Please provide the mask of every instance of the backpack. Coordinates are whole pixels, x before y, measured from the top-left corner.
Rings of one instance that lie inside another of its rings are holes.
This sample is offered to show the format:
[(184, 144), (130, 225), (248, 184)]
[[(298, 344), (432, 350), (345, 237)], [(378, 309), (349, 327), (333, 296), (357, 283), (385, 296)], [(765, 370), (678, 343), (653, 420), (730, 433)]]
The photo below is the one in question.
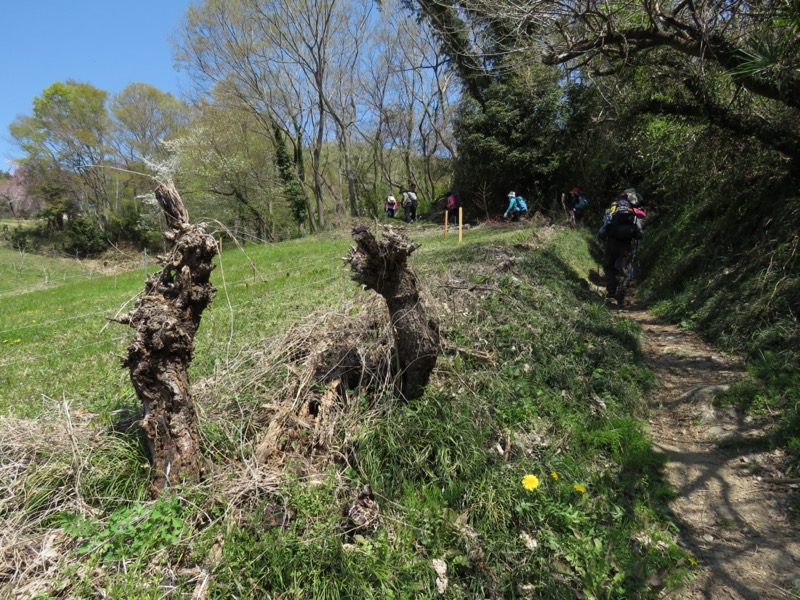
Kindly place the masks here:
[(589, 200), (587, 194), (580, 193), (578, 197), (578, 201), (575, 206), (575, 210), (582, 211), (589, 207)]
[(522, 196), (516, 196), (516, 209), (520, 211), (520, 212), (527, 211), (528, 207), (525, 200)]
[(408, 208), (412, 206), (411, 192), (405, 192), (403, 195), (402, 205), (404, 208)]
[(639, 236), (639, 232), (636, 222), (636, 216), (629, 202), (621, 199), (617, 201), (615, 209), (612, 215), (608, 231), (608, 235), (612, 238), (625, 241), (634, 239)]
[(415, 206), (415, 208), (418, 204), (418, 200), (417, 196), (415, 192), (409, 191), (408, 193), (408, 197), (410, 202), (410, 206)]

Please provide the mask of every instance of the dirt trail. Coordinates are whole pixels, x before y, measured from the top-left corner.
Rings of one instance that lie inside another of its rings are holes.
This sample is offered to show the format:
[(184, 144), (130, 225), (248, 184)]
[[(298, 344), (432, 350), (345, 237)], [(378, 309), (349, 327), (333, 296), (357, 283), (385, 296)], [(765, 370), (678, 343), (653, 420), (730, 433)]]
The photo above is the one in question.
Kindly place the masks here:
[(715, 391), (742, 376), (743, 364), (720, 353), (693, 334), (661, 322), (647, 312), (634, 309), (623, 309), (619, 315), (639, 322), (645, 330), (644, 350), (658, 379), (658, 385), (651, 399), (650, 429), (655, 446), (669, 456), (667, 476), (678, 492), (671, 508), (681, 529), (681, 541), (697, 558), (696, 577), (683, 589), (673, 594), (671, 598), (698, 599), (800, 599), (800, 531), (788, 515), (789, 494), (796, 494), (797, 482), (783, 478), (781, 467), (784, 457), (781, 451), (760, 450), (752, 444), (743, 443), (748, 437), (763, 435), (765, 431), (734, 410), (715, 409), (711, 404)]

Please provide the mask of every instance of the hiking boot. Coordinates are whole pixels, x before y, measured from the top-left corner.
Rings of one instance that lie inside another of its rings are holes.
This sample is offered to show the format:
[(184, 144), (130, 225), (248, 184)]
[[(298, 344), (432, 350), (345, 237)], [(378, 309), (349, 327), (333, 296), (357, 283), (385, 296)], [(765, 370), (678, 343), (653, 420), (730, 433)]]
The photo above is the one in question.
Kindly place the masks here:
[(616, 301), (618, 306), (624, 306), (625, 296), (624, 292), (618, 292), (615, 296)]

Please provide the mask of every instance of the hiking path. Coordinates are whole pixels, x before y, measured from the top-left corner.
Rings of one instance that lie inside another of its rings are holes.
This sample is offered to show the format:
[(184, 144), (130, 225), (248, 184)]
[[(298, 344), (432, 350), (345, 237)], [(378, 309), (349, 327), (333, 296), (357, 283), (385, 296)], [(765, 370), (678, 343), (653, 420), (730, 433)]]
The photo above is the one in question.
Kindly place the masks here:
[(695, 577), (684, 586), (667, 597), (691, 600), (710, 599), (774, 599), (783, 600), (800, 598), (800, 531), (790, 512), (791, 498), (799, 492), (800, 480), (787, 478), (782, 471), (786, 459), (782, 450), (766, 448), (747, 439), (769, 435), (769, 425), (760, 423), (732, 408), (714, 407), (714, 395), (745, 375), (743, 360), (723, 354), (701, 340), (697, 335), (661, 321), (648, 312), (634, 307), (618, 310), (619, 316), (637, 321), (644, 329), (643, 350), (657, 378), (657, 384), (650, 398), (649, 425), (654, 446), (668, 456), (666, 475), (678, 494), (669, 506), (680, 529), (679, 541), (696, 558)]

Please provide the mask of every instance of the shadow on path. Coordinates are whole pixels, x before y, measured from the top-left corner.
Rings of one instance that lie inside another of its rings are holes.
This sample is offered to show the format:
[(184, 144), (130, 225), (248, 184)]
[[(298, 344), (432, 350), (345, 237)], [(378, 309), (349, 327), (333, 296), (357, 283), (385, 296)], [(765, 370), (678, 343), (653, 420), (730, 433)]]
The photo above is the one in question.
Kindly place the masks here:
[(791, 523), (788, 496), (797, 485), (789, 480), (781, 481), (782, 475), (778, 468), (783, 458), (781, 450), (770, 450), (768, 430), (754, 424), (731, 408), (723, 410), (713, 405), (714, 395), (744, 375), (744, 366), (740, 360), (723, 355), (691, 333), (670, 325), (635, 307), (618, 309), (618, 315), (638, 322), (644, 329), (643, 350), (659, 382), (650, 400), (651, 414), (649, 422), (655, 448), (667, 455), (666, 474), (678, 494), (670, 506), (681, 531), (681, 540), (698, 560), (696, 576), (685, 588), (671, 594), (672, 598), (699, 599), (779, 599), (800, 598), (800, 539), (796, 523)]

